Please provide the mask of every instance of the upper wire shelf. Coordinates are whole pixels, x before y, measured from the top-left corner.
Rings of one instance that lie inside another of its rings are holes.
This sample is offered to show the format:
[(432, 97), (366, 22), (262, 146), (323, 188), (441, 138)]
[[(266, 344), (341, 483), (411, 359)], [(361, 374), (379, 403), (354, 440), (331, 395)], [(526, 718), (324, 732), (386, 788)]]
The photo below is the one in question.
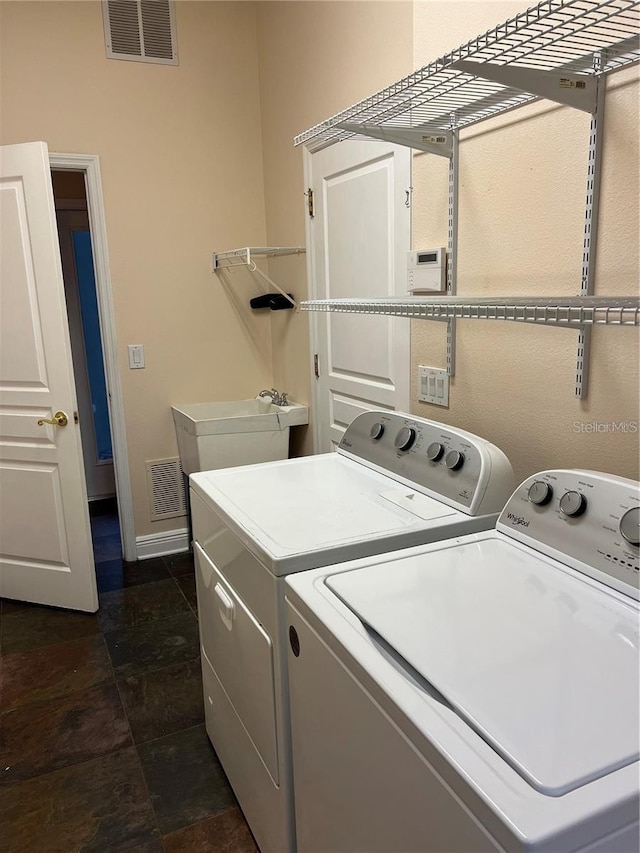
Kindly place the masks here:
[(453, 127), (452, 114), (458, 127), (466, 126), (535, 100), (537, 96), (456, 68), (456, 63), (471, 60), (475, 62), (532, 69), (542, 72), (591, 76), (616, 70), (640, 59), (640, 3), (636, 0), (546, 0), (521, 13), (384, 89), (357, 103), (295, 137), (295, 145), (305, 144), (314, 151), (339, 141), (359, 135), (357, 126), (361, 126), (365, 137), (367, 124), (389, 128), (444, 130)]
[(516, 298), (512, 297), (496, 298), (443, 297), (426, 297), (370, 299), (309, 300), (301, 303), (301, 310), (386, 315), (430, 320), (471, 319), (504, 320), (572, 328), (595, 325), (616, 326), (640, 326), (640, 299), (631, 297), (610, 297)]
[(213, 272), (221, 266), (230, 266), (251, 265), (253, 257), (270, 257), (300, 254), (307, 250), (303, 247), (295, 246), (297, 247), (245, 247), (212, 254), (212, 266)]

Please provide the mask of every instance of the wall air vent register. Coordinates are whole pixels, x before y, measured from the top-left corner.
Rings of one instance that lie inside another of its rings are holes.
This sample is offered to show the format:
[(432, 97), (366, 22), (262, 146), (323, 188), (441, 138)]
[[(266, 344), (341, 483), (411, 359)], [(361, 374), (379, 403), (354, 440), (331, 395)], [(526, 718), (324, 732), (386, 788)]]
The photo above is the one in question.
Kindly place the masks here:
[(187, 515), (187, 503), (185, 491), (185, 482), (182, 475), (179, 457), (146, 461), (148, 497), (149, 495), (150, 520), (155, 521)]
[(178, 62), (174, 3), (170, 0), (102, 0), (107, 58), (176, 65)]

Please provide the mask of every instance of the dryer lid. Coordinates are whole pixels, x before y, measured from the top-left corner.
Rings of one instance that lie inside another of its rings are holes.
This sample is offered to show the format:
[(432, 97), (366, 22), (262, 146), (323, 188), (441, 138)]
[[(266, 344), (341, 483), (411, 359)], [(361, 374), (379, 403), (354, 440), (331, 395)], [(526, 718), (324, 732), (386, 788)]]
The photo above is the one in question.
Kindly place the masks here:
[(424, 553), (329, 576), (325, 584), (367, 625), (383, 638), (415, 670), (448, 700), (463, 720), (475, 730), (538, 791), (557, 797), (639, 759), (640, 656), (637, 607), (590, 581), (577, 578), (553, 561), (520, 544), (507, 542), (492, 534), (475, 542), (442, 546)]
[(441, 519), (467, 519), (463, 514), (441, 502), (422, 494), (339, 454), (325, 454), (320, 456), (214, 471), (195, 475), (192, 480), (204, 497), (219, 506), (255, 540), (278, 557), (405, 533), (427, 527)]

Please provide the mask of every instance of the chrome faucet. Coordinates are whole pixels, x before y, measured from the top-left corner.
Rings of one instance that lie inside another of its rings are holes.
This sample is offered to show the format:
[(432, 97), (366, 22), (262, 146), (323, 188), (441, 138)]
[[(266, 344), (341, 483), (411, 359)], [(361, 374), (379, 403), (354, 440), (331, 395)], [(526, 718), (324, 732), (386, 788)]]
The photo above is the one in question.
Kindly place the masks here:
[(289, 405), (287, 398), (288, 394), (286, 392), (282, 393), (278, 392), (274, 387), (270, 390), (264, 389), (258, 393), (257, 397), (271, 397), (273, 405), (285, 407)]

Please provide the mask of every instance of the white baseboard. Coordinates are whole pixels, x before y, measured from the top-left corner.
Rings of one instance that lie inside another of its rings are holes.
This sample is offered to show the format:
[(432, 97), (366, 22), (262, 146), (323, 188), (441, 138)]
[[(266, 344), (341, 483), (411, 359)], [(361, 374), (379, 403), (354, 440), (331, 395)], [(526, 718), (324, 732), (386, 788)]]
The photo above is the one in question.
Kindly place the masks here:
[(136, 537), (136, 551), (138, 560), (143, 560), (155, 557), (189, 551), (189, 533), (188, 529), (177, 529), (175, 530)]

